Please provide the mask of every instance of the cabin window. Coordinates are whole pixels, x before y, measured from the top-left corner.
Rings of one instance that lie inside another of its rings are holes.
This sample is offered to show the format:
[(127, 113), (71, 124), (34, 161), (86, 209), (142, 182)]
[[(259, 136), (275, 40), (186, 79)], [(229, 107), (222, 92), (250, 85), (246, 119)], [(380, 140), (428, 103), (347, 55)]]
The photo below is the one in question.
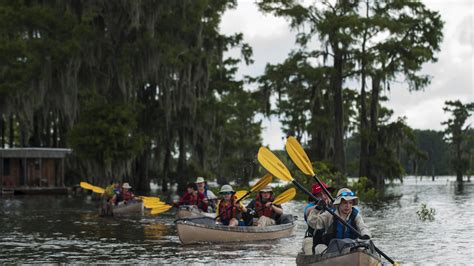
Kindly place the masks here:
[(4, 158), (3, 161), (3, 175), (5, 176), (9, 176), (10, 174), (10, 159), (8, 158)]

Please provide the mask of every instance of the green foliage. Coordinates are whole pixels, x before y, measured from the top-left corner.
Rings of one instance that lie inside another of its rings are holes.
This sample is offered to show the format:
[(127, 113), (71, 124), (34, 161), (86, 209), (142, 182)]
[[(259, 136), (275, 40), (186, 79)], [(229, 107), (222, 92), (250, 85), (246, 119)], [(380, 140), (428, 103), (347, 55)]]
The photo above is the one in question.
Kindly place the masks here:
[(137, 133), (136, 111), (131, 105), (106, 103), (104, 99), (93, 94), (85, 100), (81, 118), (74, 126), (69, 133), (69, 143), (82, 160), (96, 162), (109, 169), (113, 166), (123, 164), (136, 157), (143, 147), (144, 137)]
[(471, 151), (467, 146), (471, 136), (469, 135), (470, 125), (465, 125), (466, 121), (471, 117), (474, 110), (474, 103), (463, 104), (459, 101), (446, 101), (443, 110), (451, 113), (452, 117), (441, 124), (447, 126), (444, 132), (446, 141), (451, 145), (453, 154), (451, 162), (452, 166), (456, 173), (458, 181), (462, 181), (462, 176), (469, 168), (470, 159), (469, 156)]
[(432, 208), (428, 208), (426, 203), (422, 203), (419, 210), (417, 210), (417, 214), (419, 219), (424, 222), (428, 220), (429, 221), (434, 221), (436, 212), (436, 210)]
[(350, 190), (354, 191), (361, 201), (366, 202), (372, 202), (378, 199), (379, 195), (378, 191), (374, 188), (374, 185), (370, 183), (372, 182), (366, 177), (360, 177), (357, 182), (353, 183)]

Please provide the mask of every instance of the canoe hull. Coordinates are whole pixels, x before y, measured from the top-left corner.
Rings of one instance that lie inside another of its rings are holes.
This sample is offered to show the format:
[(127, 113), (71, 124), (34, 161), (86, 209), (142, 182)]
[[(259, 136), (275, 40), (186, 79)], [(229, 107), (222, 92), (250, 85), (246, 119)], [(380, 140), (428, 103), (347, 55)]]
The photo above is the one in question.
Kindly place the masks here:
[(206, 213), (194, 206), (181, 206), (178, 210), (176, 216), (177, 219), (192, 218), (206, 217), (215, 218), (216, 214), (214, 213)]
[(116, 206), (110, 204), (104, 200), (101, 207), (100, 211), (100, 215), (103, 216), (120, 216), (139, 215), (143, 215), (144, 211), (144, 205), (142, 201), (130, 203), (131, 204), (125, 204)]
[(113, 212), (113, 216), (119, 216), (138, 215), (143, 215), (144, 211), (144, 205), (142, 201), (138, 202), (137, 202), (129, 204), (125, 204), (118, 206), (113, 207), (112, 212)]
[(305, 255), (301, 253), (298, 254), (296, 260), (297, 265), (302, 265), (325, 266), (335, 265), (356, 266), (375, 266), (382, 265), (380, 257), (371, 254), (364, 250), (357, 250), (350, 253), (337, 255), (338, 256), (326, 257), (318, 255)]
[(206, 242), (215, 243), (238, 242), (246, 242), (266, 240), (276, 239), (288, 237), (294, 235), (295, 223), (263, 227), (247, 226), (249, 227), (243, 226), (231, 227), (220, 225), (207, 225), (197, 224), (190, 221), (181, 221), (176, 222), (178, 234), (183, 245)]

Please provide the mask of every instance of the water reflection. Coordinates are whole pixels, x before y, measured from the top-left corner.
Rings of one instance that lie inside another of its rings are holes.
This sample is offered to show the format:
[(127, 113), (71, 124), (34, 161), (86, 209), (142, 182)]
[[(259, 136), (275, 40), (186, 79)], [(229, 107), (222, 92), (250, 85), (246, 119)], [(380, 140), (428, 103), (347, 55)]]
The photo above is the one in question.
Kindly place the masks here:
[[(172, 213), (167, 213), (154, 217), (150, 216), (115, 219), (99, 217), (98, 212), (98, 203), (86, 197), (80, 196), (56, 197), (50, 196), (16, 197), (0, 199), (0, 262), (35, 263), (212, 263), (225, 263), (294, 264), (306, 227), (302, 218), (303, 202), (291, 202), (284, 205), (285, 210), (300, 217), (297, 223), (296, 236), (269, 242), (261, 242), (233, 245), (203, 245), (181, 246), (173, 223), (174, 217)], [(474, 236), (473, 205), (474, 186), (470, 182), (464, 185), (462, 192), (456, 190), (453, 179), (440, 178), (433, 181), (429, 178), (420, 179), (409, 178), (402, 184), (395, 184), (389, 188), (393, 195), (381, 204), (361, 206), (366, 222), (371, 229), (376, 245), (391, 257), (404, 264), (438, 263), (443, 264), (463, 263), (470, 264), (474, 258), (472, 245)], [(416, 212), (422, 203), (426, 203), (428, 207), (437, 209), (434, 222), (419, 222)]]

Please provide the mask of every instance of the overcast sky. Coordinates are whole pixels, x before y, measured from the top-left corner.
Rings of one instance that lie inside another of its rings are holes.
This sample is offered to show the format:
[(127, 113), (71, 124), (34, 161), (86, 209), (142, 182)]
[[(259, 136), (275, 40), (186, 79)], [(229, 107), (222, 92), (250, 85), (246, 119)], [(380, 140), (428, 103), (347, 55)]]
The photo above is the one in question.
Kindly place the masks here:
[[(474, 0), (425, 0), (424, 2), (428, 8), (439, 11), (445, 23), (443, 31), (444, 36), (440, 51), (437, 55), (439, 60), (435, 63), (424, 64), (423, 73), (433, 76), (431, 84), (422, 92), (409, 92), (404, 84), (394, 84), (388, 93), (389, 101), (385, 104), (394, 111), (394, 118), (403, 116), (407, 118), (408, 125), (416, 129), (429, 129), (442, 130), (441, 122), (447, 120), (448, 116), (442, 109), (446, 100), (460, 100), (465, 103), (474, 101), (474, 91), (473, 87), (474, 65), (473, 53), (474, 41)], [(290, 31), (287, 23), (284, 19), (260, 13), (253, 0), (239, 0), (237, 8), (226, 12), (223, 18), (220, 31), (228, 35), (241, 31), (244, 35), (244, 40), (252, 46), (254, 63), (250, 66), (240, 65), (239, 76), (247, 75), (256, 76), (262, 74), (267, 63), (280, 63), (286, 59), (290, 51), (295, 48), (295, 32)], [(276, 117), (269, 119), (264, 119), (264, 128), (262, 136), (264, 146), (269, 144), (271, 149), (282, 149), (284, 144), (281, 125)]]

